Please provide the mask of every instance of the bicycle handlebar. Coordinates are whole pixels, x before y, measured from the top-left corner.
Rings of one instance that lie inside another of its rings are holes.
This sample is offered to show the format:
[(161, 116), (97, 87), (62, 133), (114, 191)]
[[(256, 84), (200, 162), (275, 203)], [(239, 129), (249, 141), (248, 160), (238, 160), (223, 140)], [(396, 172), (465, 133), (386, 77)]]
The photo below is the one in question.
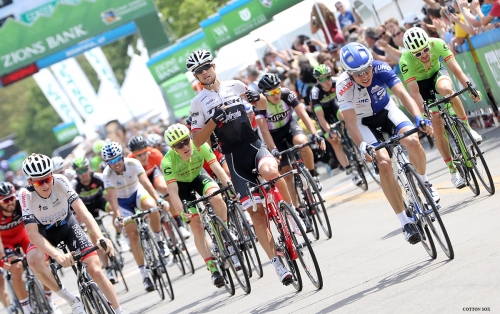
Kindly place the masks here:
[(479, 97), (479, 93), (477, 91), (472, 85), (470, 82), (467, 82), (467, 87), (461, 90), (450, 95), (446, 96), (441, 99), (429, 104), (424, 104), (424, 108), (427, 115), (429, 112), (429, 108), (435, 106), (440, 106), (441, 104), (448, 103), (451, 99), (464, 93), (468, 90), (475, 98)]
[[(255, 199), (253, 196), (253, 192), (261, 187), (266, 185), (270, 186), (274, 186), (277, 181), (282, 178), (288, 175), (292, 174), (296, 174), (298, 171), (297, 169), (293, 169), (289, 171), (283, 174), (282, 174), (275, 178), (257, 185), (253, 187), (251, 187), (249, 182), (246, 183), (247, 189), (247, 193), (251, 201), (253, 211), (255, 212), (257, 211), (257, 207)], [(253, 169), (252, 173), (258, 174), (257, 170)]]
[[(98, 246), (94, 246), (89, 249), (83, 252), (79, 250), (75, 252), (72, 256), (74, 261), (77, 262), (89, 254), (100, 249)], [(101, 239), (99, 243), (105, 251), (107, 248), (106, 242), (102, 239)], [(62, 264), (61, 266), (54, 258), (55, 270), (62, 268), (63, 268)], [(58, 248), (61, 248), (62, 242), (58, 245)]]
[(131, 216), (125, 217), (126, 218), (121, 217), (117, 217), (116, 220), (123, 222), (124, 224), (136, 219), (142, 217), (146, 215), (160, 210), (160, 207), (154, 207), (147, 210), (143, 211), (142, 211)]
[[(183, 211), (188, 214), (189, 213), (188, 208), (198, 203), (207, 201), (211, 198), (226, 191), (230, 191), (231, 194), (236, 195), (237, 195), (233, 185), (231, 182), (228, 182), (226, 186), (210, 194), (201, 197), (195, 200), (187, 202), (186, 200), (183, 200)], [(191, 193), (193, 194), (196, 192), (192, 191)]]
[(296, 151), (303, 148), (304, 147), (309, 146), (316, 143), (316, 141), (309, 141), (309, 142), (293, 146), (293, 147), (287, 149), (280, 152), (279, 151), (279, 155), (283, 155), (295, 152)]

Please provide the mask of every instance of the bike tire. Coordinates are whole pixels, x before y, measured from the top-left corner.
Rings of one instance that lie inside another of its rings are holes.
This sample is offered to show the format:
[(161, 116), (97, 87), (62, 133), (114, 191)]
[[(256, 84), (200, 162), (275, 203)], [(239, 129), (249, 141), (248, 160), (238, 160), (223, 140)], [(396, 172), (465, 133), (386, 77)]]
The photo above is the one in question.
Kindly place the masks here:
[(248, 266), (249, 273), (253, 267), (258, 275), (261, 279), (263, 276), (263, 269), (259, 253), (254, 238), (254, 234), (243, 214), (243, 210), (240, 204), (234, 204), (234, 212), (236, 219), (236, 223), (240, 226), (239, 230), (242, 241), (241, 249), (244, 251)]
[(125, 287), (125, 289), (128, 293), (129, 289), (124, 276), (123, 277), (122, 269), (119, 265), (118, 262), (115, 256), (115, 260), (114, 263), (113, 261), (111, 266), (115, 274), (115, 276), (117, 279), (117, 281), (120, 277)]
[[(321, 270), (314, 251), (305, 231), (300, 223), (299, 219), (294, 211), (284, 202), (280, 202), (280, 210), (283, 217), (288, 217), (285, 219), (285, 224), (291, 232), (294, 248), (297, 252), (300, 263), (310, 280), (317, 289), (322, 289), (323, 285), (323, 280)], [(300, 231), (300, 235), (294, 232), (290, 222), (290, 218), (293, 219), (296, 226)]]
[[(283, 262), (284, 258), (288, 270), (292, 273), (293, 279), (291, 284), (296, 291), (302, 291), (303, 287), (302, 279), (298, 265), (296, 261), (291, 259), (291, 258), (284, 240), (286, 236), (282, 228), (278, 228), (278, 225), (284, 225), (275, 221), (275, 217), (270, 217), (269, 222), (269, 230), (273, 238), (277, 254)], [(280, 214), (280, 219), (284, 218)], [(291, 232), (290, 230), (287, 231)]]
[(168, 226), (171, 226), (175, 237), (175, 243), (174, 241), (175, 250), (174, 254), (176, 254), (180, 258), (186, 273), (195, 274), (195, 269), (193, 265), (191, 257), (186, 245), (183, 237), (181, 236), (180, 231), (175, 221), (171, 220), (168, 224)]
[[(300, 219), (306, 219), (312, 229), (311, 233), (312, 233), (314, 239), (318, 241), (320, 236), (318, 224), (314, 214), (312, 213), (310, 204), (312, 199), (310, 191), (304, 188), (304, 184), (300, 175), (297, 172), (294, 176), (296, 194), (298, 198), (299, 202), (303, 207), (304, 205), (306, 210), (300, 211)], [(306, 177), (303, 179), (307, 181)]]
[[(46, 297), (45, 298), (45, 293), (41, 284), (38, 279), (34, 277), (28, 288), (29, 289), (28, 293), (30, 297), (30, 302), (31, 306), (35, 313), (46, 314), (51, 314), (51, 308), (49, 303)], [(34, 295), (32, 300), (31, 295)], [(34, 303), (31, 302), (34, 301)]]
[(304, 168), (303, 169), (299, 168), (301, 172), (308, 181), (308, 192), (307, 203), (309, 212), (311, 212), (311, 209), (314, 209), (314, 218), (318, 220), (319, 224), (329, 240), (333, 235), (329, 218), (326, 210), (325, 203), (314, 180), (308, 170)]
[[(10, 309), (12, 312), (12, 314), (23, 314), (24, 312), (21, 305), (19, 300), (16, 295), (12, 284), (11, 279), (9, 280), (4, 277), (4, 281), (6, 286), (5, 292), (7, 292), (10, 300), (11, 300)], [(31, 305), (31, 296), (29, 299)]]
[[(215, 231), (216, 237), (223, 241), (223, 250), (221, 251), (224, 255), (223, 258), (224, 266), (226, 261), (229, 261), (230, 269), (241, 287), (245, 293), (249, 294), (251, 291), (251, 287), (248, 274), (247, 269), (245, 262), (242, 257), (239, 248), (234, 241), (232, 236), (227, 228), (225, 224), (218, 216), (211, 217)], [(233, 255), (237, 258), (240, 265), (241, 265), (241, 269), (237, 270), (233, 262), (232, 257)], [(234, 254), (229, 252), (229, 247), (234, 247)], [(221, 246), (219, 243), (219, 249)]]
[(231, 296), (235, 294), (235, 286), (230, 271), (225, 269), (223, 260), (220, 255), (220, 250), (218, 244), (218, 242), (215, 237), (213, 233), (213, 229), (209, 226), (204, 226), (205, 239), (209, 240), (208, 244), (211, 249), (212, 260), (217, 263), (218, 272), (223, 276), (224, 280), (224, 285), (225, 289)]
[(477, 177), (489, 194), (493, 195), (495, 192), (495, 186), (489, 168), (481, 151), (478, 145), (472, 136), (469, 130), (461, 120), (457, 118), (454, 118), (458, 130), (461, 134), (463, 140), (466, 147), (468, 157), (472, 164), (472, 168)]
[(411, 164), (407, 164), (405, 167), (405, 171), (410, 185), (416, 194), (417, 192), (422, 202), (422, 211), (426, 223), (433, 235), (433, 237), (441, 247), (443, 251), (448, 257), (450, 259), (454, 259), (454, 251), (449, 236), (437, 208), (436, 204), (421, 178)]
[(110, 303), (109, 302), (106, 298), (101, 290), (100, 290), (95, 282), (92, 282), (89, 286), (88, 288), (93, 296), (95, 303), (96, 304), (98, 313), (103, 314), (115, 314), (115, 312), (111, 307)]
[(173, 261), (178, 267), (181, 273), (181, 275), (185, 275), (186, 274), (186, 270), (184, 266), (183, 260), (178, 256), (178, 254), (174, 252), (174, 243), (175, 242), (170, 239), (174, 238), (174, 234), (170, 231), (171, 232), (167, 231), (169, 227), (168, 227), (166, 222), (163, 222), (161, 231), (163, 238), (167, 245), (172, 255)]
[[(167, 293), (171, 301), (174, 299), (174, 294), (170, 278), (167, 269), (166, 263), (164, 258), (161, 254), (160, 248), (158, 244), (154, 239), (152, 232), (148, 229), (148, 235), (149, 233), (148, 239), (153, 249), (154, 254), (155, 258), (158, 262), (157, 266), (155, 268), (157, 271), (156, 275), (159, 277), (160, 282)], [(165, 281), (166, 278), (166, 283)]]
[(140, 235), (141, 239), (140, 241), (142, 250), (143, 250), (145, 262), (146, 271), (149, 275), (149, 277), (158, 293), (162, 301), (165, 299), (165, 293), (163, 287), (160, 283), (158, 278), (157, 278), (156, 274), (153, 270), (156, 266), (158, 262), (155, 258), (153, 251), (153, 247), (151, 247), (150, 238), (148, 234), (144, 235)]

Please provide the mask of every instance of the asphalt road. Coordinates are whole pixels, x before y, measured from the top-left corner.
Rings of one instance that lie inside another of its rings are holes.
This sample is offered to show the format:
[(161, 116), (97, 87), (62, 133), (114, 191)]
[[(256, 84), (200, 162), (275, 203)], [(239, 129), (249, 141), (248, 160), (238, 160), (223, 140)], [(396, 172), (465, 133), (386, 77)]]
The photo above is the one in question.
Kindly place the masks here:
[[(323, 194), (326, 201), (334, 236), (328, 241), (323, 233), (313, 245), (323, 274), (324, 286), (322, 290), (317, 291), (302, 272), (304, 287), (302, 292), (297, 292), (291, 287), (285, 287), (279, 281), (272, 266), (261, 249), (260, 253), (264, 267), (264, 277), (259, 279), (255, 275), (251, 278), (252, 292), (247, 295), (237, 286), (235, 296), (229, 296), (224, 289), (217, 289), (210, 283), (210, 275), (195, 248), (191, 238), (188, 243), (196, 271), (194, 275), (181, 276), (176, 266), (168, 269), (176, 298), (172, 301), (161, 301), (156, 292), (147, 293), (143, 290), (141, 278), (130, 253), (125, 253), (126, 260), (125, 275), (130, 291), (126, 293), (121, 282), (115, 285), (124, 313), (205, 313), (209, 312), (228, 313), (327, 313), (335, 311), (342, 313), (394, 313), (398, 312), (453, 313), (468, 311), (483, 311), (500, 312), (500, 244), (500, 198), (498, 194), (491, 196), (483, 189), (478, 197), (474, 197), (468, 188), (458, 190), (452, 187), (449, 175), (436, 149), (429, 149), (424, 140), (427, 153), (429, 178), (441, 195), (441, 214), (451, 239), (455, 252), (455, 260), (449, 260), (439, 248), (436, 260), (431, 260), (420, 244), (412, 246), (405, 241), (401, 232), (400, 224), (379, 187), (371, 180), (367, 193), (353, 186), (346, 174), (335, 171), (333, 176), (322, 179), (324, 187)], [(500, 129), (495, 129), (485, 134), (481, 146), (494, 178), (496, 189), (500, 189)], [(63, 281), (68, 289), (76, 294), (75, 278), (70, 269), (66, 269)], [(64, 313), (70, 313), (69, 307), (55, 296), (56, 302)]]

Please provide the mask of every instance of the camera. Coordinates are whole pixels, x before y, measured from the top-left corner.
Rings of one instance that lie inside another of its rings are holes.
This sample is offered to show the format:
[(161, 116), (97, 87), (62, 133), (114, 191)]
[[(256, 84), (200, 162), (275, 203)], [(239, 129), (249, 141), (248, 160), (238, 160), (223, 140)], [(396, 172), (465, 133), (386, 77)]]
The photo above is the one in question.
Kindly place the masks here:
[(455, 14), (456, 12), (455, 8), (452, 6), (448, 5), (447, 8), (447, 13), (450, 14)]

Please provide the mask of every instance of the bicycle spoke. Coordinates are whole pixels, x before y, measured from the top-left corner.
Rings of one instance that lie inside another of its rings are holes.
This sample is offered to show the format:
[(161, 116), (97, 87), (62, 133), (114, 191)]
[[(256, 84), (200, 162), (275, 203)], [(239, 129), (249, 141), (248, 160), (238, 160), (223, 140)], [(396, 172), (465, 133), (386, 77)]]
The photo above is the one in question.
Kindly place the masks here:
[(308, 200), (309, 210), (315, 217), (318, 221), (328, 239), (332, 238), (332, 232), (330, 223), (327, 212), (325, 206), (325, 202), (322, 197), (317, 187), (316, 183), (308, 171), (306, 169), (303, 173), (305, 177), (308, 181), (309, 186), (308, 191)]

